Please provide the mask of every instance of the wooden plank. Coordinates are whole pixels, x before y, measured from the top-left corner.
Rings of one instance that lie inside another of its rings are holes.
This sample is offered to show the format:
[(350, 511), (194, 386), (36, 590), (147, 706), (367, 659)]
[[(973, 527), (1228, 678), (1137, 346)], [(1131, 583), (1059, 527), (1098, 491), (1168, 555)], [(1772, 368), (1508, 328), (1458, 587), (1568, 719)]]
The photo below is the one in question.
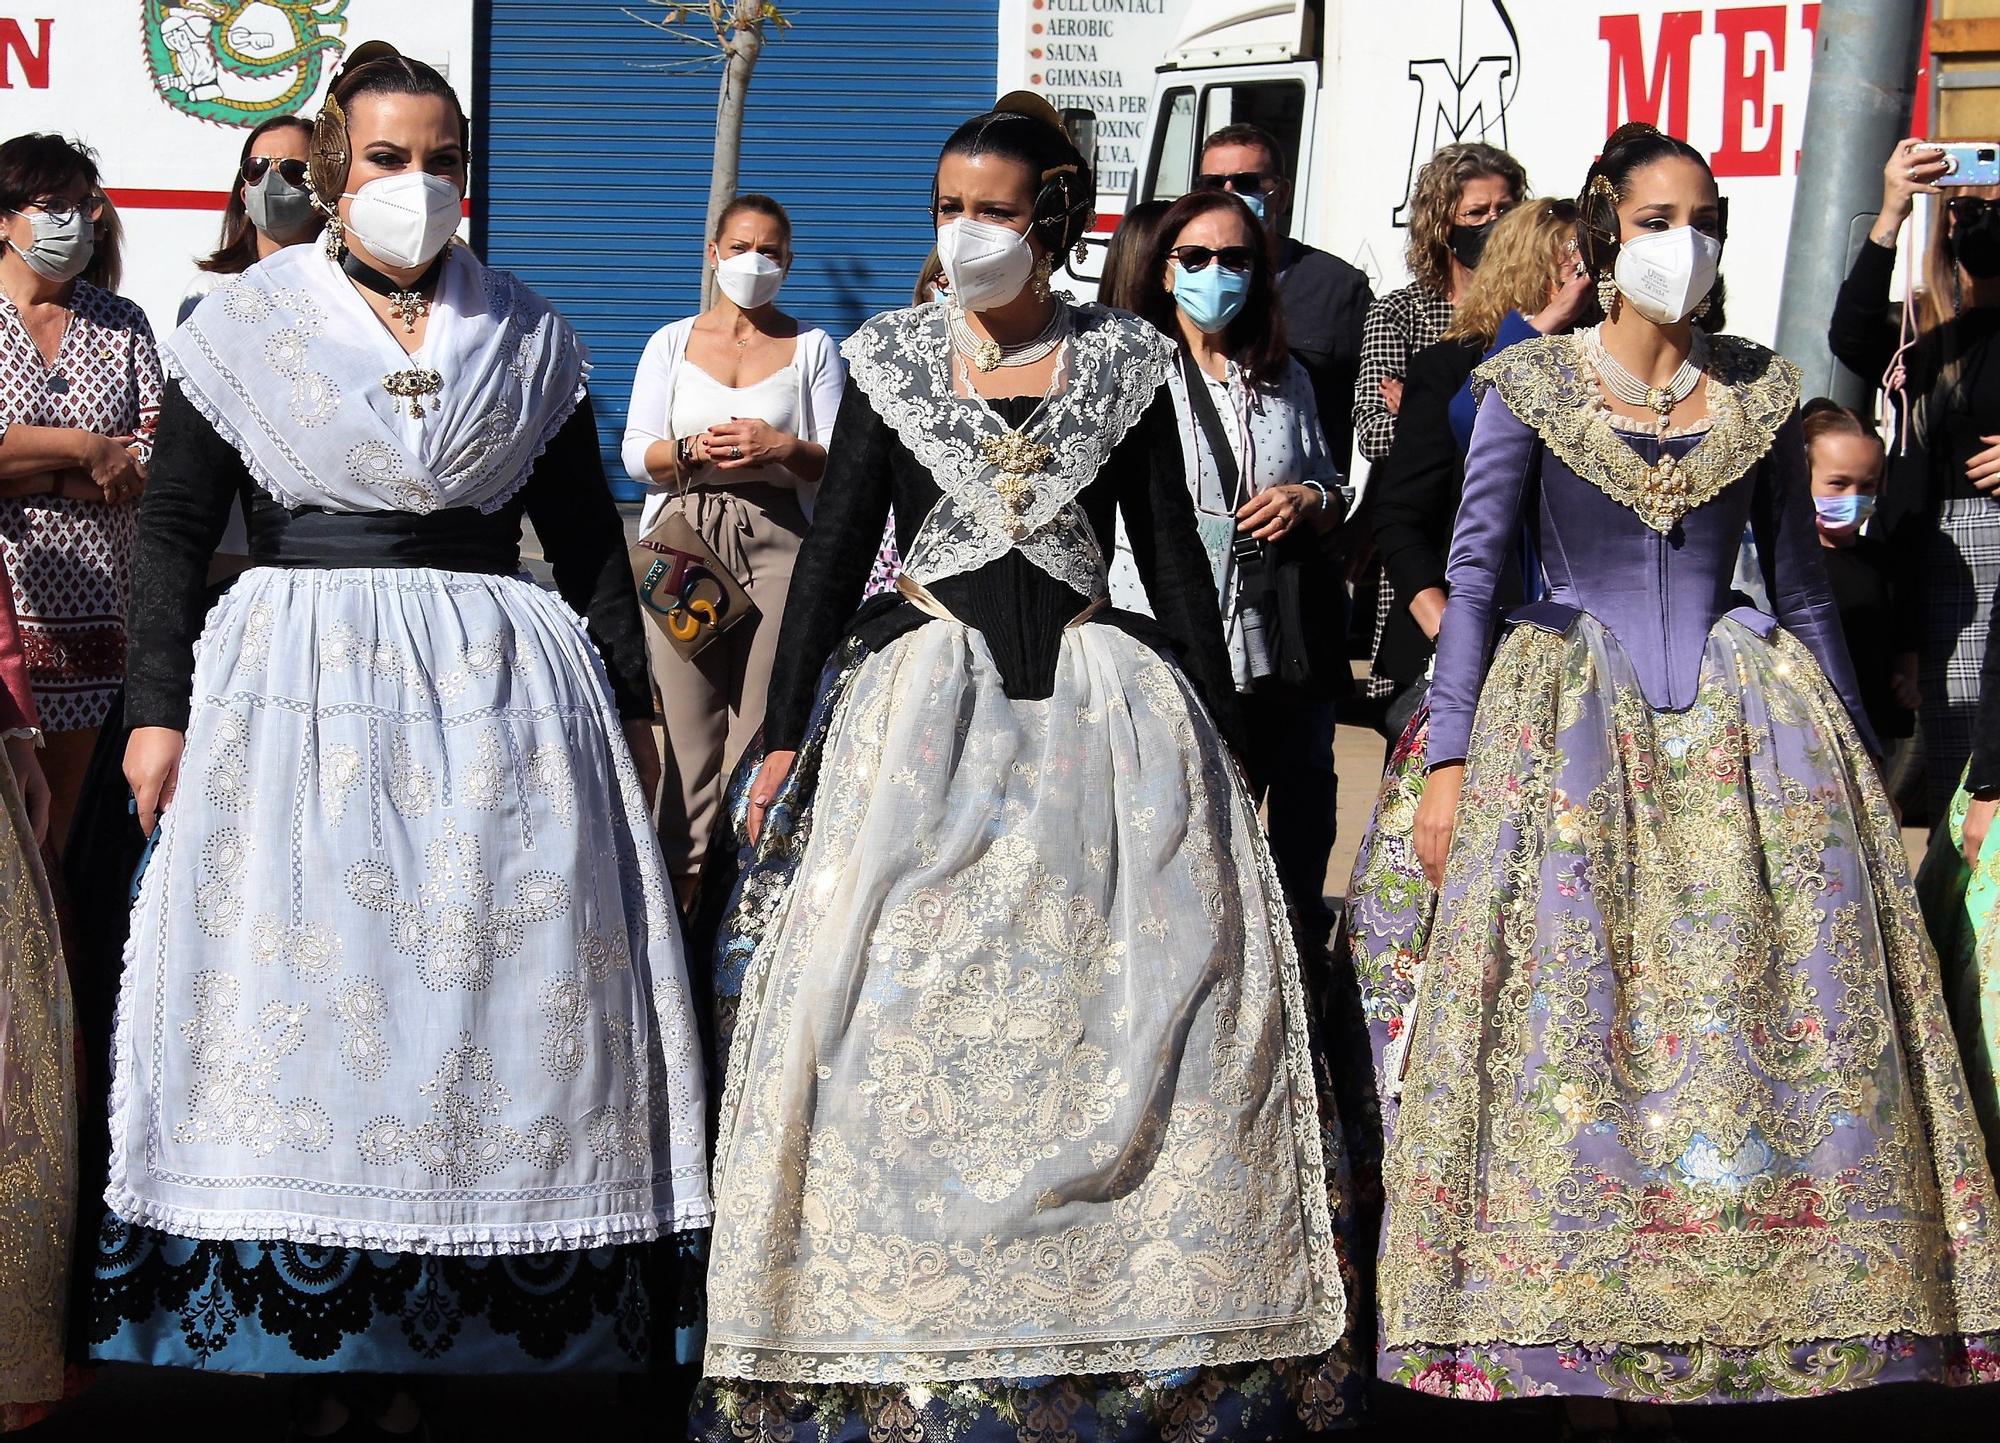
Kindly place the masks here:
[(1930, 29), (1930, 48), (1933, 56), (1940, 58), (1982, 54), (2000, 54), (2000, 16), (1991, 17), (1933, 20)]

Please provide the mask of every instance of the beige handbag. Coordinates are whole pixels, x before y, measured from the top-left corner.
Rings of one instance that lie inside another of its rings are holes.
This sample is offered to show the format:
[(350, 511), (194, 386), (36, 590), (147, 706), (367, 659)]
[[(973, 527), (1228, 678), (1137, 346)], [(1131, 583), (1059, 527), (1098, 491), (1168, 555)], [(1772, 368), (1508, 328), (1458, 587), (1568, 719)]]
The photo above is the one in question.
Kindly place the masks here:
[(691, 661), (721, 634), (758, 612), (747, 591), (695, 529), (678, 512), (667, 511), (642, 536), (630, 552), (641, 607), (683, 658)]

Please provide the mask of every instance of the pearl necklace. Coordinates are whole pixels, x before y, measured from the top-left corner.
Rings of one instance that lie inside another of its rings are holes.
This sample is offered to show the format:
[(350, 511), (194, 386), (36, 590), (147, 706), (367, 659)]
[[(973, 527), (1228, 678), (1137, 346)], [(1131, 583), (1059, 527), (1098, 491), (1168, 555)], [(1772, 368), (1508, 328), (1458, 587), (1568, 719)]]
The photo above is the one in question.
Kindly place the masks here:
[(1693, 332), (1689, 354), (1664, 386), (1652, 386), (1643, 381), (1616, 359), (1605, 346), (1599, 328), (1590, 328), (1586, 337), (1592, 359), (1601, 377), (1614, 397), (1628, 405), (1657, 412), (1661, 431), (1665, 430), (1668, 418), (1675, 407), (1692, 394), (1702, 378), (1708, 357), (1706, 334), (1698, 331)]
[(1686, 508), (1690, 482), (1679, 474), (1678, 461), (1665, 447), (1669, 418), (1674, 408), (1694, 392), (1707, 367), (1710, 350), (1706, 334), (1697, 330), (1692, 334), (1689, 354), (1665, 386), (1649, 386), (1616, 360), (1603, 344), (1600, 327), (1591, 327), (1579, 333), (1582, 357), (1615, 398), (1630, 406), (1648, 409), (1657, 414), (1658, 459), (1649, 466), (1640, 487), (1648, 513), (1676, 520)]
[(1009, 346), (980, 336), (970, 328), (962, 308), (954, 305), (950, 311), (949, 331), (953, 347), (983, 373), (1003, 367), (1016, 367), (1032, 364), (1050, 355), (1068, 339), (1072, 328), (1070, 306), (1058, 300), (1048, 321), (1039, 333), (1025, 342)]

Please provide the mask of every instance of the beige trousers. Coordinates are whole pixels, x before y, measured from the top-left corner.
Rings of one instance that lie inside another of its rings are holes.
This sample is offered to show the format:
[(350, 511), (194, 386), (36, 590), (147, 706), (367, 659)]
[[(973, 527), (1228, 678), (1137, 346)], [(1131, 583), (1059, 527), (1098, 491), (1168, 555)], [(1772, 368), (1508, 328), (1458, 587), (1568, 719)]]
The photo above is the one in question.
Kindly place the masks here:
[(698, 873), (721, 812), (726, 781), (763, 724), (766, 696), (796, 556), (808, 527), (796, 490), (765, 482), (738, 486), (697, 488), (667, 502), (711, 547), (747, 590), (758, 614), (727, 631), (691, 661), (682, 658), (657, 625), (647, 621), (649, 658), (665, 716), (664, 776), (659, 819), (660, 840), (670, 874), (678, 880)]

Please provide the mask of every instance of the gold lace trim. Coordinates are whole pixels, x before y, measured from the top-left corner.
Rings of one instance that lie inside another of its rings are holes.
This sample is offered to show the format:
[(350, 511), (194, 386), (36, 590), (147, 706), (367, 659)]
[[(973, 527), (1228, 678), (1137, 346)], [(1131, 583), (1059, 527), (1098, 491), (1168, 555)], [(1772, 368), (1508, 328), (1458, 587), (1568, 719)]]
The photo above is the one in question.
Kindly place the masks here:
[(1580, 343), (1573, 336), (1557, 335), (1520, 341), (1475, 370), (1472, 383), (1477, 397), (1496, 387), (1512, 412), (1535, 430), (1557, 458), (1657, 531), (1670, 531), (1686, 514), (1713, 499), (1760, 460), (1798, 404), (1800, 376), (1797, 366), (1764, 347), (1729, 335), (1712, 337), (1707, 393), (1710, 413), (1708, 431), (1686, 454), (1667, 466), (1650, 466), (1617, 431)]
[[(1504, 642), (1481, 700), (1445, 889), (1417, 1005), (1411, 1074), (1384, 1171), (1388, 1213), (1380, 1286), (1385, 1339), (1392, 1348), (1437, 1344), (1765, 1344), (1904, 1332), (1939, 1337), (2000, 1328), (2000, 1255), (1992, 1184), (1893, 816), (1848, 716), (1804, 646), (1782, 631), (1766, 646), (1736, 626), (1687, 711), (1663, 714), (1603, 675), (1616, 643), (1586, 616), (1566, 637), (1520, 627)], [(1583, 728), (1617, 735), (1605, 779), (1584, 796), (1565, 791), (1565, 760)], [(1870, 884), (1854, 897), (1836, 888), (1825, 857), (1852, 836)], [(1775, 727), (1805, 739), (1817, 765), (1787, 777), (1768, 762)], [(1573, 909), (1537, 903), (1567, 886), (1591, 899)], [(1830, 985), (1814, 986), (1805, 965), (1816, 954), (1829, 958)], [(1812, 778), (1845, 773), (1852, 785), (1830, 791)]]

